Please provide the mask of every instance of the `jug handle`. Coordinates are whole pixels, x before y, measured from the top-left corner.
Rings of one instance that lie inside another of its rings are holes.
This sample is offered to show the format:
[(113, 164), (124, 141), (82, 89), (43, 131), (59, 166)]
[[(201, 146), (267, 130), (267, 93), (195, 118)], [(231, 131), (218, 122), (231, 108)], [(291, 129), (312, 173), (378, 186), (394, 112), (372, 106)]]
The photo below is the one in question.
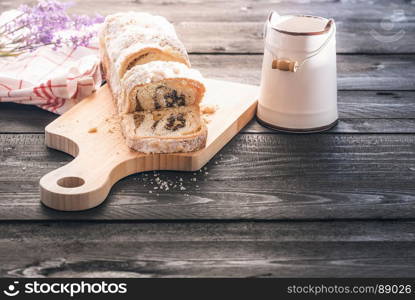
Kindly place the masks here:
[(334, 19), (332, 18), (330, 18), (327, 23), (324, 30), (326, 32), (328, 32), (331, 28), (334, 22)]
[(268, 15), (267, 20), (264, 25), (263, 32), (263, 36), (264, 42), (268, 32), (268, 28), (270, 25), (272, 16), (275, 15), (277, 15), (279, 17), (281, 16), (275, 11), (271, 11)]
[[(315, 53), (305, 58), (302, 62), (298, 64), (298, 69), (304, 65), (304, 63), (317, 55), (328, 45), (332, 38), (335, 33), (335, 30), (333, 29), (330, 34), (324, 42), (318, 49), (314, 51)], [(329, 32), (334, 23), (334, 19), (330, 18), (325, 27), (325, 32)]]
[[(332, 30), (331, 34), (330, 34), (321, 46), (316, 50), (315, 49), (315, 53), (307, 57), (302, 61), (300, 62), (294, 61), (287, 59), (282, 59), (274, 58), (273, 62), (272, 63), (272, 69), (277, 69), (283, 71), (297, 72), (304, 64), (304, 63), (320, 53), (327, 45), (330, 41), (332, 37), (334, 34), (335, 30)], [(332, 19), (329, 19), (325, 27), (324, 32), (329, 32), (334, 23), (334, 19), (330, 18)], [(272, 11), (269, 16), (267, 21), (265, 25), (266, 25), (267, 27), (270, 22), (271, 17), (274, 12), (275, 11)], [(265, 41), (265, 45), (266, 47), (266, 43)], [(274, 53), (273, 56), (275, 57)]]

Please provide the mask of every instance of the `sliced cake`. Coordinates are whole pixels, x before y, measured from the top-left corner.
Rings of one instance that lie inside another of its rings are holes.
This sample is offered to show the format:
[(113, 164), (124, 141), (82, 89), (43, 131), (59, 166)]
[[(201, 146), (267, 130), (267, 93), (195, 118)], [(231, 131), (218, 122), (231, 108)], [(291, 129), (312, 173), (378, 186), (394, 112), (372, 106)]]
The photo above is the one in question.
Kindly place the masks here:
[(201, 118), (199, 104), (204, 96), (205, 90), (201, 74), (197, 71), (190, 68), (190, 62), (185, 48), (177, 36), (173, 26), (165, 18), (144, 13), (138, 13), (130, 12), (111, 15), (106, 18), (99, 35), (101, 61), (106, 79), (116, 104), (117, 110), (121, 117), (121, 126), (127, 145), (131, 148), (143, 153), (166, 153), (195, 151), (205, 147), (207, 136), (207, 127)]
[(199, 104), (203, 97), (205, 92), (205, 88), (202, 82), (203, 78), (197, 70), (191, 69), (183, 64), (175, 62), (154, 61), (144, 65), (136, 66), (127, 72), (124, 77), (122, 83), (123, 95), (118, 102), (118, 110), (122, 113), (127, 113), (144, 110), (155, 110), (167, 108), (193, 105)]
[(162, 153), (185, 152), (190, 152), (198, 150), (204, 147), (206, 143), (207, 133), (207, 129), (200, 116), (199, 105), (193, 105), (191, 106), (185, 106), (152, 111), (144, 111), (127, 114), (122, 115), (121, 125), (128, 146), (140, 152), (149, 153)]

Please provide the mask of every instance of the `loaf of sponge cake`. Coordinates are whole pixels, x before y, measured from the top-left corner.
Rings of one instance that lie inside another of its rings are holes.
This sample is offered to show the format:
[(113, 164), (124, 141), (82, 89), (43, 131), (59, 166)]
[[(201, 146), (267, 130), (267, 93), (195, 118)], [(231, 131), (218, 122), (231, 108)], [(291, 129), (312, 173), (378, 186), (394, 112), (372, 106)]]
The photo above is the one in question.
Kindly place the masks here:
[(131, 148), (143, 153), (158, 153), (189, 152), (199, 150), (205, 146), (207, 137), (207, 128), (200, 116), (199, 104), (204, 96), (205, 90), (202, 76), (197, 70), (191, 69), (187, 53), (183, 45), (177, 37), (174, 27), (165, 18), (144, 13), (118, 13), (107, 17), (100, 32), (99, 38), (101, 59), (105, 76), (114, 98), (118, 112), (121, 116), (121, 126), (127, 145)]

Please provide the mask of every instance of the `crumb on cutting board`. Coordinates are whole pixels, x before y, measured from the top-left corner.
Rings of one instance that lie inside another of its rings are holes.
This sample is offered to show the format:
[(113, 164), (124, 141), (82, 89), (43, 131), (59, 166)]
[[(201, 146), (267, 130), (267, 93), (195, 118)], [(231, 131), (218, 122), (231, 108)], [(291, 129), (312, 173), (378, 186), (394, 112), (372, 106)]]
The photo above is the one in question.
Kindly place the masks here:
[(96, 133), (98, 131), (97, 127), (93, 127), (89, 129), (88, 132), (89, 133)]
[(201, 113), (203, 114), (207, 114), (209, 115), (213, 114), (217, 111), (218, 107), (217, 105), (212, 105), (213, 104), (209, 105), (202, 105), (201, 108)]
[(201, 112), (202, 118), (205, 124), (209, 124), (211, 120), (210, 117), (218, 110), (218, 106), (213, 104), (208, 104), (210, 105), (201, 105)]

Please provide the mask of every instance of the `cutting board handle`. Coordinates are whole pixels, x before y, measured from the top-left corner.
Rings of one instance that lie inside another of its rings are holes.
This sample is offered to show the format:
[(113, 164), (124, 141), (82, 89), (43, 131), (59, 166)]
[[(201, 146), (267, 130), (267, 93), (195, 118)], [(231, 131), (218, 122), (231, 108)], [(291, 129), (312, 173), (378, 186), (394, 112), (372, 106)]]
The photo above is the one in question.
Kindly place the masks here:
[(68, 211), (75, 211), (88, 209), (96, 206), (102, 203), (107, 196), (112, 185), (111, 174), (114, 169), (113, 164), (109, 165), (104, 161), (95, 161), (91, 156), (85, 157), (80, 153), (76, 158), (66, 165), (62, 167), (50, 172), (42, 177), (40, 181), (41, 198), (43, 203), (47, 206), (54, 209)]

